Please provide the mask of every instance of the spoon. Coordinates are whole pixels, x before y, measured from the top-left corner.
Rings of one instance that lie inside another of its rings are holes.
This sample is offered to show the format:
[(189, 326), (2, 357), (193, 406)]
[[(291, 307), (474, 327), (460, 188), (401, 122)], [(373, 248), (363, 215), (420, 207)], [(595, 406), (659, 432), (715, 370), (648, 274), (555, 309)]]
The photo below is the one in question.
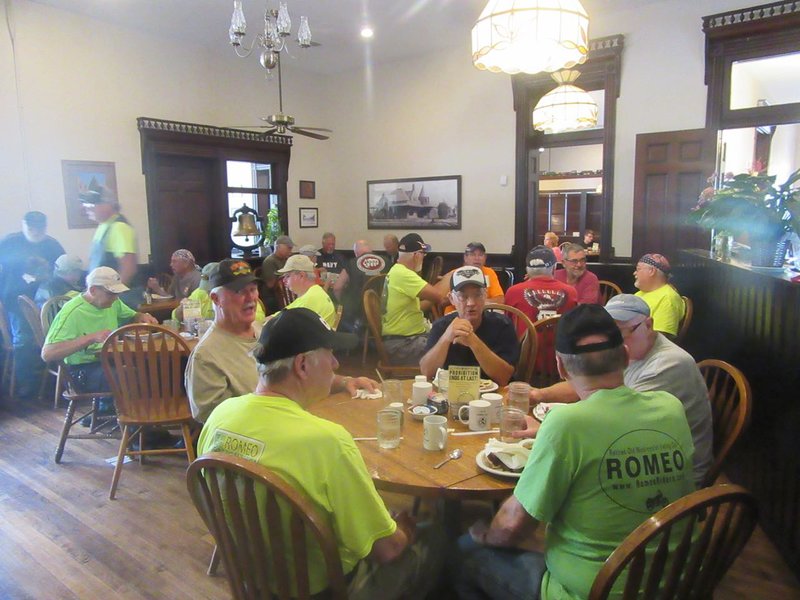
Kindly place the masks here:
[(448, 456), (447, 458), (437, 464), (432, 468), (437, 469), (439, 468), (449, 461), (454, 459), (458, 459), (462, 457), (463, 453), (461, 449), (454, 449)]

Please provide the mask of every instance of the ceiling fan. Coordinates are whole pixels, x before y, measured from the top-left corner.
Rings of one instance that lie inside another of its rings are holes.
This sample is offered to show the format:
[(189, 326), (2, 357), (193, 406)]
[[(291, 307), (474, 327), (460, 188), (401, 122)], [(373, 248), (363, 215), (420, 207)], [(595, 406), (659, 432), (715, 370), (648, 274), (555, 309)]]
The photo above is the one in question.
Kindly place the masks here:
[(263, 132), (265, 136), (275, 133), (279, 134), (294, 133), (321, 140), (326, 140), (330, 137), (317, 132), (325, 132), (332, 133), (332, 129), (312, 127), (302, 127), (296, 126), (294, 117), (283, 112), (282, 93), (281, 62), (279, 53), (273, 51), (272, 55), (273, 63), (277, 68), (279, 95), (279, 112), (259, 119), (267, 123), (266, 125), (251, 126), (247, 125), (239, 126), (235, 126), (232, 128), (263, 129), (267, 130)]

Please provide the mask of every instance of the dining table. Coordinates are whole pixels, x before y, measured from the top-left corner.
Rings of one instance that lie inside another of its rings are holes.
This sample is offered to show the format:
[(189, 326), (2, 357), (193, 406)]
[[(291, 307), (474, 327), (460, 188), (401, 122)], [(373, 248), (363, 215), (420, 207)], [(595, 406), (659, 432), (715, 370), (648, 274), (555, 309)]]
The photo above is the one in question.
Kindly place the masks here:
[(168, 298), (166, 299), (155, 299), (151, 302), (142, 302), (137, 308), (137, 312), (161, 315), (169, 314), (180, 305), (180, 301), (174, 298)]

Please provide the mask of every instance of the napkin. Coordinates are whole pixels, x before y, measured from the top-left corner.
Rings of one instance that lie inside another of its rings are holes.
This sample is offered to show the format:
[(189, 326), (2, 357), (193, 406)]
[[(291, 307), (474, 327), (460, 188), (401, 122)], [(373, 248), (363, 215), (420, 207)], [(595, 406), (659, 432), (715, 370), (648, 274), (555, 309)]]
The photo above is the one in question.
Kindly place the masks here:
[(530, 442), (516, 443), (506, 443), (494, 438), (490, 438), (485, 447), (486, 454), (491, 453), (495, 455), (508, 468), (513, 471), (518, 471), (522, 470), (527, 462), (530, 452)]
[(381, 390), (377, 390), (373, 392), (370, 392), (365, 389), (358, 389), (352, 397), (354, 399), (375, 399), (382, 398), (383, 394)]

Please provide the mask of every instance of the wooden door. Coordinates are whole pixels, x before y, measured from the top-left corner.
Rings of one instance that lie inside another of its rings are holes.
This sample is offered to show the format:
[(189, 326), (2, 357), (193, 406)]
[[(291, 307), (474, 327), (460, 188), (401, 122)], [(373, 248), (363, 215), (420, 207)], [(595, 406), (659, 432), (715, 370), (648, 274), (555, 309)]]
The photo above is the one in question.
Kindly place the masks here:
[(709, 248), (709, 232), (687, 223), (687, 215), (696, 204), (699, 194), (707, 185), (707, 178), (711, 176), (715, 167), (716, 145), (716, 132), (712, 130), (697, 129), (680, 131), (639, 134), (636, 141), (634, 195), (633, 234), (632, 242), (634, 259), (648, 252), (662, 253), (672, 261), (677, 261), (677, 250), (684, 248)]

